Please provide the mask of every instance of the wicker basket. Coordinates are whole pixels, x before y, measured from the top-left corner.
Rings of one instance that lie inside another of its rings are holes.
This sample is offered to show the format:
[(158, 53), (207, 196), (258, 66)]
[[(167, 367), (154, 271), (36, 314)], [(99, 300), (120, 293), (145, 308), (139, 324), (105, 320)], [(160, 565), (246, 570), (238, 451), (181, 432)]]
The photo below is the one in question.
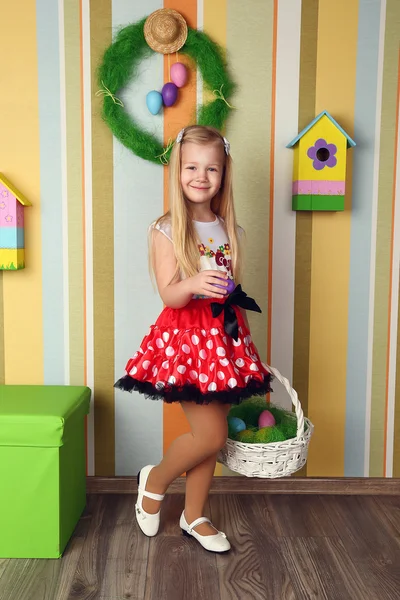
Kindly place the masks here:
[[(249, 477), (266, 478), (276, 478), (288, 476), (302, 468), (306, 462), (309, 443), (314, 427), (309, 419), (305, 418), (297, 393), (290, 385), (287, 379), (282, 376), (276, 368), (268, 367), (271, 373), (286, 389), (294, 406), (297, 419), (297, 437), (281, 442), (263, 444), (238, 442), (228, 438), (227, 442), (219, 454), (218, 461), (233, 471)], [(306, 422), (307, 430), (303, 431)]]

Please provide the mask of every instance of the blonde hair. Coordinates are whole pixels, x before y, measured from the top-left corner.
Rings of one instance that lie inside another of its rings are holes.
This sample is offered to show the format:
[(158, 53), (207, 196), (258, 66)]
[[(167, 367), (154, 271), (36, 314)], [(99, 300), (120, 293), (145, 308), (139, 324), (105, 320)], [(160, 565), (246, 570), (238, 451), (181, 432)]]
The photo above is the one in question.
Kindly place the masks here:
[[(223, 146), (224, 140), (218, 130), (210, 127), (196, 125), (185, 128), (181, 142), (175, 143), (171, 153), (169, 179), (170, 209), (156, 221), (155, 225), (167, 222), (171, 224), (174, 249), (177, 262), (177, 271), (174, 276), (180, 273), (187, 277), (195, 276), (199, 271), (200, 263), (200, 257), (198, 245), (200, 242), (190, 212), (189, 206), (184, 197), (181, 184), (181, 148), (184, 143), (189, 142), (204, 145), (220, 142)], [(221, 217), (230, 243), (232, 259), (232, 271), (234, 279), (237, 284), (241, 282), (242, 272), (242, 252), (234, 206), (232, 184), (232, 158), (224, 152), (225, 160), (221, 188), (211, 202), (211, 209), (213, 213)], [(149, 243), (149, 256), (151, 269), (154, 274), (154, 254), (152, 250), (152, 243)]]

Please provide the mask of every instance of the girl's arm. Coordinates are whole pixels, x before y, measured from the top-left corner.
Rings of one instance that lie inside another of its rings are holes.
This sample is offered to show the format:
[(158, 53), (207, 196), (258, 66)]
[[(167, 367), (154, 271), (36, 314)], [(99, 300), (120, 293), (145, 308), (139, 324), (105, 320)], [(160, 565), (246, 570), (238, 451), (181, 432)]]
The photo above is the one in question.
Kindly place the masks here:
[(199, 273), (195, 276), (180, 280), (179, 276), (176, 272), (177, 263), (172, 243), (164, 234), (157, 230), (153, 230), (152, 236), (155, 276), (159, 293), (161, 298), (166, 306), (176, 309), (186, 306), (192, 298), (194, 294), (204, 295), (215, 298), (222, 298), (226, 296), (226, 290), (214, 287), (216, 282), (220, 285), (227, 286), (227, 275), (218, 271), (209, 270)]
[(192, 294), (189, 288), (187, 279), (180, 281), (176, 271), (177, 263), (171, 241), (163, 234), (157, 230), (153, 230), (152, 235), (152, 239), (154, 258), (154, 266), (156, 282), (160, 296), (166, 306), (173, 308), (182, 308), (190, 301)]

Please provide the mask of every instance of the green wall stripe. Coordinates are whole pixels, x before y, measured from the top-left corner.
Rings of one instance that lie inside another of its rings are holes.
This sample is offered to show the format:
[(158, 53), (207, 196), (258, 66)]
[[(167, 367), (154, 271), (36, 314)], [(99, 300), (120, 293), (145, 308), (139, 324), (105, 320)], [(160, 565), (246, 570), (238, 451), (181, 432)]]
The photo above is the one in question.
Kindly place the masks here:
[[(274, 1), (253, 3), (250, 12), (248, 3), (229, 0), (227, 7), (227, 50), (230, 64), (234, 66), (234, 78), (239, 84), (233, 102), (236, 109), (227, 127), (227, 135), (231, 142), (234, 165), (234, 178), (235, 204), (238, 221), (247, 232), (244, 284), (247, 293), (256, 299), (262, 310), (262, 316), (249, 313), (249, 320), (253, 338), (263, 359), (267, 358), (268, 312), (269, 307), (268, 290), (268, 280), (270, 212), (269, 196), (271, 136), (271, 96), (272, 92)], [(251, 35), (243, 35), (243, 27), (244, 22)]]
[(400, 29), (400, 5), (397, 0), (387, 0), (384, 53), (382, 103), (380, 148), (376, 253), (374, 329), (373, 350), (371, 413), (370, 448), (370, 477), (384, 476), (385, 431), (388, 333), (391, 247), (392, 227), (392, 213), (395, 137), (399, 35)]
[[(293, 385), (301, 399), (304, 414), (308, 415), (309, 371), (310, 316), (311, 276), (312, 224), (312, 214), (299, 212), (296, 215), (295, 286), (294, 315)], [(302, 4), (301, 27), (300, 56), (299, 120), (298, 127), (300, 132), (315, 116), (316, 80), (317, 58), (318, 23), (318, 0), (303, 0)], [(307, 472), (307, 464), (297, 475), (305, 476)]]
[(94, 94), (98, 88), (96, 71), (105, 49), (112, 42), (112, 9), (111, 0), (97, 0), (91, 3), (91, 32), (92, 104), (92, 183), (93, 205), (93, 286), (94, 340), (94, 411), (95, 433), (95, 474), (99, 476), (111, 476), (115, 474), (115, 436), (114, 375), (114, 250), (113, 229), (114, 225), (113, 206), (113, 141), (111, 132), (101, 119), (101, 100)]

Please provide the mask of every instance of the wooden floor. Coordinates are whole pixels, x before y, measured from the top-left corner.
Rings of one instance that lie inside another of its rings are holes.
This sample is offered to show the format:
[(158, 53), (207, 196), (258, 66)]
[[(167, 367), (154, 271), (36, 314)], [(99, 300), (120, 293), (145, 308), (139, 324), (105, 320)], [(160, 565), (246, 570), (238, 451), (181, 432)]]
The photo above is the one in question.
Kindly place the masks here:
[(62, 559), (58, 561), (30, 560), (0, 560), (0, 600), (65, 600), (69, 599), (134, 600), (295, 600), (309, 599), (344, 600), (400, 600), (400, 498), (375, 496), (211, 495), (208, 510), (215, 524), (228, 535), (233, 547), (229, 554), (220, 556), (204, 551), (196, 541), (180, 535), (178, 522), (184, 499), (173, 494), (164, 499), (162, 526), (158, 536), (150, 540), (139, 532), (135, 522), (134, 509), (135, 496), (129, 495), (89, 496), (87, 509)]

